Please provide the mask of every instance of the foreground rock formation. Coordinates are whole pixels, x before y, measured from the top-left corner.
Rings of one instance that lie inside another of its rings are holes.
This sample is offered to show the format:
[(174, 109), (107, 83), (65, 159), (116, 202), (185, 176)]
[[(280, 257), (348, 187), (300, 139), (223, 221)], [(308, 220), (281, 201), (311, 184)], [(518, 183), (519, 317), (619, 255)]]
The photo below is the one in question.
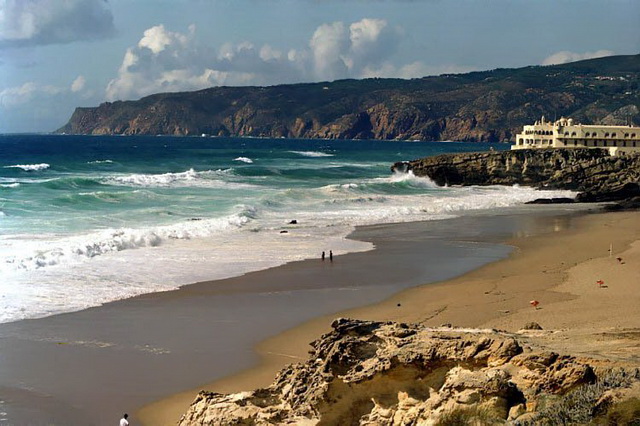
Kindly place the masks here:
[(427, 176), (439, 185), (526, 185), (549, 189), (567, 189), (579, 192), (576, 200), (582, 202), (595, 202), (625, 200), (640, 196), (640, 155), (613, 157), (609, 155), (607, 150), (596, 148), (578, 148), (576, 149), (538, 149), (452, 154), (447, 154), (394, 164), (391, 169), (397, 172), (411, 172), (418, 176)]
[(136, 101), (107, 102), (93, 108), (77, 108), (67, 124), (57, 131), (69, 134), (192, 135), (346, 139), (497, 141), (512, 140), (515, 133), (542, 116), (570, 116), (580, 122), (611, 124), (640, 123), (640, 93), (636, 85), (640, 75), (640, 54), (601, 58), (560, 65), (442, 75), (409, 80), (387, 79), (344, 80), (329, 82), (261, 87), (216, 87), (194, 92), (154, 94)]
[[(557, 417), (559, 411), (553, 408), (561, 397), (597, 381), (595, 371), (586, 363), (569, 356), (525, 347), (512, 335), (491, 330), (430, 329), (419, 325), (374, 322), (340, 319), (331, 324), (334, 330), (312, 343), (309, 360), (283, 369), (269, 388), (227, 395), (202, 391), (180, 421), (180, 425), (265, 425), (269, 424), (324, 425), (404, 425), (467, 424), (472, 420), (478, 424), (532, 424), (542, 419), (545, 408)], [(602, 410), (626, 396), (638, 379), (637, 372), (617, 381), (615, 394), (608, 389), (595, 392), (590, 401), (586, 416), (593, 416), (597, 398)]]

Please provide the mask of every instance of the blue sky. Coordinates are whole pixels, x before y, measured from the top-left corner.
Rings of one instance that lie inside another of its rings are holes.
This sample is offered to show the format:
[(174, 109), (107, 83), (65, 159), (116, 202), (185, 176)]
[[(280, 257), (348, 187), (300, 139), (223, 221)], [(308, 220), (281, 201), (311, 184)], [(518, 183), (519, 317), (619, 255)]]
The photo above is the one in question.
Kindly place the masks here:
[(171, 0), (0, 0), (0, 133), (53, 131), (64, 124), (77, 106), (96, 106), (102, 102), (138, 98), (157, 92), (191, 90), (220, 85), (264, 85), (379, 76), (409, 78), (453, 72), (560, 63), (592, 57), (640, 52), (640, 0)]

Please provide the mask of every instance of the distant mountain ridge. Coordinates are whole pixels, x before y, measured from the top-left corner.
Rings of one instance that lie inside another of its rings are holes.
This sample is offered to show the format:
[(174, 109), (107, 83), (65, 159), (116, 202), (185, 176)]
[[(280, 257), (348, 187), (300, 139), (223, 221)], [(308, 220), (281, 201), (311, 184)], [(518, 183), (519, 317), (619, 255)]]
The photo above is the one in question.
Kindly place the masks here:
[(217, 87), (191, 92), (153, 94), (136, 101), (107, 102), (93, 108), (77, 108), (67, 124), (56, 132), (70, 134), (193, 135), (349, 139), (496, 141), (510, 141), (524, 124), (530, 124), (544, 114), (549, 118), (567, 116), (588, 124), (640, 124), (640, 54), (600, 58), (553, 66), (534, 66), (428, 77), (408, 80), (396, 79), (371, 79), (256, 87)]

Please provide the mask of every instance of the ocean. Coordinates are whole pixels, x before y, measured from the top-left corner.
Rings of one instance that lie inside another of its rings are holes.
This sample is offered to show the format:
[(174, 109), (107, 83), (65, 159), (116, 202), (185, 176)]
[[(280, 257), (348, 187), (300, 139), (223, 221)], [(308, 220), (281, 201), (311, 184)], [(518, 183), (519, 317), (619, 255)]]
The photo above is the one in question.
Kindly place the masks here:
[(466, 215), (481, 210), (497, 211), (541, 197), (574, 195), (566, 191), (541, 191), (519, 186), (438, 187), (426, 178), (390, 173), (392, 163), (443, 153), (509, 149), (509, 145), (447, 142), (346, 141), (147, 136), (0, 135), (0, 323), (70, 312), (145, 293), (170, 290), (189, 283), (236, 276), (298, 260), (320, 257), (321, 252), (332, 250), (335, 255), (373, 249), (371, 244), (345, 238), (359, 225), (437, 220)]

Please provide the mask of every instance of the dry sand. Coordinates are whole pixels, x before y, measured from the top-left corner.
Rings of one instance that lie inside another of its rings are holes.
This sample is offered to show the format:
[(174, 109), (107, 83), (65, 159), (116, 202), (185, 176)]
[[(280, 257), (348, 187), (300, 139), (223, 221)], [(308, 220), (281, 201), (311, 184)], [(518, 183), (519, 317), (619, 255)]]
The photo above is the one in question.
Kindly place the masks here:
[[(576, 219), (575, 226), (549, 234), (519, 237), (509, 243), (517, 248), (508, 259), (492, 263), (452, 280), (406, 290), (380, 303), (343, 312), (339, 316), (373, 320), (386, 320), (423, 323), (429, 326), (439, 326), (447, 323), (460, 327), (496, 328), (515, 332), (531, 321), (537, 321), (545, 330), (522, 332), (523, 338), (557, 351), (598, 358), (615, 360), (623, 364), (640, 364), (640, 220), (640, 212), (588, 214)], [(221, 392), (233, 392), (269, 385), (278, 370), (288, 363), (306, 358), (309, 342), (329, 330), (329, 325), (337, 314), (314, 319), (260, 343), (256, 349), (262, 361), (257, 367), (207, 385), (206, 389)], [(146, 406), (136, 414), (145, 425), (175, 424), (195, 396), (197, 390), (191, 390)], [(529, 303), (533, 299), (541, 302), (536, 310)], [(597, 285), (599, 279), (605, 284)]]

